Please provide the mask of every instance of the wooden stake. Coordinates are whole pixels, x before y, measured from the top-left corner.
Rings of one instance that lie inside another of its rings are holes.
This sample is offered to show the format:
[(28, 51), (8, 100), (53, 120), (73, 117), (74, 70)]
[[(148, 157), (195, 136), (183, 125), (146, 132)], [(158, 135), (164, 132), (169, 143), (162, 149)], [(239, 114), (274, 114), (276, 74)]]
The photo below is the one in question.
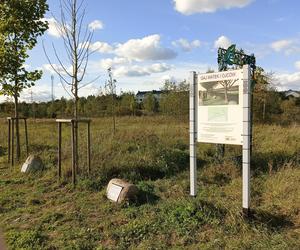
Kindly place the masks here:
[(61, 128), (62, 126), (60, 122), (58, 124), (58, 181), (62, 180), (61, 179), (61, 144), (62, 140), (61, 139), (62, 135)]
[(75, 168), (76, 162), (75, 163), (76, 159), (75, 144), (75, 133), (74, 122), (72, 119), (71, 126), (71, 140), (72, 156), (72, 182), (74, 187), (76, 182), (76, 176), (75, 178), (76, 172), (76, 166)]
[(28, 138), (27, 122), (27, 120), (28, 119), (24, 118), (25, 133), (25, 138), (26, 148), (26, 152), (28, 158), (29, 153)]
[(8, 163), (10, 163), (11, 151), (11, 121), (9, 118), (8, 123)]
[(87, 157), (88, 171), (88, 175), (90, 175), (91, 169), (91, 155), (90, 140), (90, 122), (88, 122), (87, 125)]
[(12, 119), (12, 141), (11, 145), (12, 143), (11, 154), (11, 165), (14, 166), (14, 119)]

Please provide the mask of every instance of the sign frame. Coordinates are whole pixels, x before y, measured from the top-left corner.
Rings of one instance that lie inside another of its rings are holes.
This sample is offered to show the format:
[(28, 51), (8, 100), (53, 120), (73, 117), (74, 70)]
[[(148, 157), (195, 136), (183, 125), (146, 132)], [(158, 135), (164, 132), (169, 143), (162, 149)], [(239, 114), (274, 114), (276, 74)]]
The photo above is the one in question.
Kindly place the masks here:
[[(242, 121), (243, 126), (242, 133), (243, 142), (242, 143), (242, 203), (243, 212), (245, 216), (250, 216), (250, 173), (251, 163), (250, 165), (251, 157), (251, 140), (252, 136), (251, 125), (251, 70), (249, 65), (244, 65), (242, 69), (243, 98), (242, 109), (243, 110)], [(190, 84), (189, 113), (190, 117), (189, 124), (190, 146), (190, 195), (195, 197), (197, 194), (197, 155), (196, 157), (198, 130), (198, 103), (199, 99), (198, 92), (198, 79), (199, 75), (194, 71), (190, 71)], [(224, 73), (231, 71), (220, 71)]]

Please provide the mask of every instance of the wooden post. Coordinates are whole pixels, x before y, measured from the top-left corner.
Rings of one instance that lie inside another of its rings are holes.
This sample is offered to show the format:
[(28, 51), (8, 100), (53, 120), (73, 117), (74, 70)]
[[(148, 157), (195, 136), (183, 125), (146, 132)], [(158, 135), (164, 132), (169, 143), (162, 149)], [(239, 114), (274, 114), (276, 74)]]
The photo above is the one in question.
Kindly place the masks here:
[(91, 169), (91, 155), (90, 140), (90, 120), (87, 124), (87, 157), (88, 171), (88, 175), (90, 175)]
[(24, 118), (25, 133), (25, 138), (26, 148), (26, 152), (28, 158), (29, 153), (28, 138), (27, 122), (27, 120), (28, 119)]
[(75, 119), (74, 124), (74, 146), (75, 156), (74, 157), (75, 161), (74, 159), (75, 165), (75, 177), (79, 172), (79, 163), (78, 165), (79, 157), (78, 153), (79, 141), (79, 127), (78, 123), (79, 124), (77, 119)]
[(14, 119), (12, 118), (11, 122), (12, 120), (12, 141), (11, 145), (12, 143), (11, 154), (11, 165), (14, 166)]
[(11, 151), (11, 121), (12, 120), (8, 119), (8, 163), (10, 163)]
[(75, 185), (76, 179), (75, 174), (76, 176), (76, 170), (75, 163), (76, 159), (75, 144), (75, 135), (74, 120), (72, 120), (71, 123), (71, 140), (72, 156), (72, 182), (74, 187)]
[(78, 171), (77, 173), (78, 160), (79, 158), (77, 155), (78, 149), (77, 151), (76, 138), (76, 130), (78, 126), (78, 123), (82, 122), (83, 123), (87, 123), (87, 145), (86, 143), (87, 151), (87, 156), (86, 156), (88, 168), (87, 170), (89, 175), (91, 171), (91, 146), (90, 125), (90, 120), (88, 119), (57, 119), (56, 121), (58, 124), (58, 176), (59, 180), (60, 178), (62, 173), (61, 172), (61, 159), (62, 137), (62, 127), (64, 123), (69, 124), (71, 124), (71, 147), (72, 161), (71, 165), (72, 175), (72, 182), (75, 187)]
[(61, 129), (62, 126), (60, 122), (58, 124), (58, 181), (60, 181), (61, 177), (61, 144), (62, 140), (61, 138), (62, 134)]

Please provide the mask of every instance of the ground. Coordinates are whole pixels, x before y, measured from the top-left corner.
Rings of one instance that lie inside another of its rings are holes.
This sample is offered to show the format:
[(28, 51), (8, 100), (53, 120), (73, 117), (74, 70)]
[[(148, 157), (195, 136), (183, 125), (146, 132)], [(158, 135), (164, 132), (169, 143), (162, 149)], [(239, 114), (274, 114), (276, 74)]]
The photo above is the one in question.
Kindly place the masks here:
[[(50, 120), (33, 120), (29, 122), (30, 151), (40, 155), (46, 166), (45, 171), (34, 174), (20, 174), (21, 162), (13, 167), (7, 164), (6, 129), (6, 120), (0, 120), (0, 227), (4, 233), (9, 249), (281, 249), (299, 249), (300, 243), (300, 167), (300, 127), (296, 125), (285, 127), (270, 125), (254, 125), (254, 146), (251, 183), (251, 206), (254, 212), (253, 219), (244, 219), (241, 213), (241, 148), (237, 146), (226, 146), (225, 163), (221, 165), (214, 162), (215, 146), (207, 144), (198, 144), (198, 179), (199, 193), (196, 198), (189, 197), (189, 175), (188, 122), (166, 117), (124, 117), (117, 120), (117, 133), (112, 135), (112, 122), (110, 118), (94, 119), (92, 125), (92, 175), (88, 177), (85, 162), (85, 127), (81, 126), (80, 177), (75, 188), (71, 185), (70, 170), (70, 127), (66, 126), (63, 132), (63, 181), (58, 183), (56, 174), (57, 124)], [(105, 199), (105, 189), (108, 182), (112, 177), (120, 177), (135, 183), (141, 191), (139, 202), (117, 205)]]

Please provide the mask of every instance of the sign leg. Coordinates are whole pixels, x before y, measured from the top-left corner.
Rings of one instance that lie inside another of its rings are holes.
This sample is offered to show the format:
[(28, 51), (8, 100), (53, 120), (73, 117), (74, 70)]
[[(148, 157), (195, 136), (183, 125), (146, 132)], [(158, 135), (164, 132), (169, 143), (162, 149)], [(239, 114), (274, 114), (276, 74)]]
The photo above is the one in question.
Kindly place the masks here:
[(192, 196), (196, 196), (197, 194), (197, 167), (196, 148), (196, 123), (197, 111), (196, 106), (197, 108), (196, 99), (196, 76), (197, 78), (196, 72), (191, 72), (190, 75), (190, 108), (189, 106), (190, 112), (190, 195)]
[(243, 197), (242, 201), (243, 209), (243, 213), (245, 217), (249, 217), (250, 213), (250, 173), (251, 139), (251, 87), (249, 83), (250, 75), (250, 70), (248, 65), (245, 65), (243, 69), (244, 69), (243, 96), (243, 167), (243, 174), (242, 178), (243, 182)]

